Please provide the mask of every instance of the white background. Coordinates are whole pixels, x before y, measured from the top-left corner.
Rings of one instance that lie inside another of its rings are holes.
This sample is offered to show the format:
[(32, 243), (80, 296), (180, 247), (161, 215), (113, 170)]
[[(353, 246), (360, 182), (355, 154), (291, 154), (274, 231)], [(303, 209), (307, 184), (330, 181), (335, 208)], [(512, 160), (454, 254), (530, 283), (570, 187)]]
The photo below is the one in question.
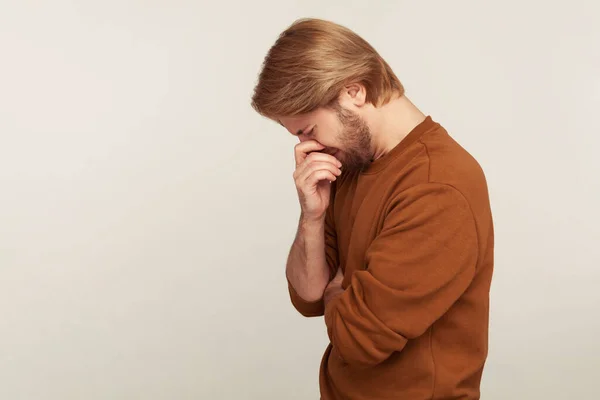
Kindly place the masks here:
[(294, 235), (299, 210), (292, 178), (294, 139), (279, 126), (259, 117), (248, 105), (262, 59), (280, 32), (299, 17), (321, 17), (347, 25), (372, 43), (395, 70), (415, 104), (439, 122), (477, 158), (487, 174), (496, 226), (496, 269), (492, 289), (490, 352), (482, 384), (482, 399), (599, 399), (600, 220), (599, 213), (600, 8), (595, 1), (353, 1), (108, 1), (1, 1), (0, 6), (0, 398), (8, 400), (131, 399), (318, 399), (318, 365), (327, 340), (323, 319), (303, 319), (290, 305), (284, 275), (285, 258)]

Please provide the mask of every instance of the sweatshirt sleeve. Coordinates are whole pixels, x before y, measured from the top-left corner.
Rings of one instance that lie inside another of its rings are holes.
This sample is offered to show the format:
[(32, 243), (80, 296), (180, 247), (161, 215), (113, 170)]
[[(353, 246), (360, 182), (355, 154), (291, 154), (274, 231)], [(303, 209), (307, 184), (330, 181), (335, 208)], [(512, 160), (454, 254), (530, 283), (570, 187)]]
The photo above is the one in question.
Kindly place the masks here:
[(385, 360), (394, 352), (402, 351), (407, 341), (423, 334), (435, 321), (441, 317), (466, 290), (474, 276), (478, 255), (476, 226), (469, 205), (463, 195), (451, 186), (440, 184), (428, 183), (414, 187), (395, 196), (388, 206), (382, 228), (367, 250), (365, 256), (365, 269), (353, 273), (348, 287), (326, 307), (325, 318), (329, 338), (339, 357), (349, 364), (366, 367), (378, 364)]
[[(324, 235), (325, 245), (325, 252), (326, 260), (330, 273), (330, 281), (335, 275), (339, 264), (338, 257), (337, 239), (333, 214), (333, 200), (329, 206), (326, 214)], [(319, 301), (309, 302), (300, 297), (291, 284), (288, 279), (288, 289), (291, 301), (294, 306), (299, 313), (306, 317), (324, 316), (324, 302), (322, 297)]]

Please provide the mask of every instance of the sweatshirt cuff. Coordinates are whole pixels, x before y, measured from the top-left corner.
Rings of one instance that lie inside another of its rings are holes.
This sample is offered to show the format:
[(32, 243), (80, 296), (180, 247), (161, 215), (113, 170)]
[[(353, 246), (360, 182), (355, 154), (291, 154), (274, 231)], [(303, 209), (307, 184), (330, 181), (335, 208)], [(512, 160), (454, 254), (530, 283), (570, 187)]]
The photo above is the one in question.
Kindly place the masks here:
[(291, 301), (294, 306), (299, 313), (306, 317), (312, 317), (323, 316), (324, 312), (324, 302), (322, 298), (316, 301), (310, 302), (305, 300), (299, 296), (289, 281), (287, 280), (288, 284), (288, 288), (290, 296)]

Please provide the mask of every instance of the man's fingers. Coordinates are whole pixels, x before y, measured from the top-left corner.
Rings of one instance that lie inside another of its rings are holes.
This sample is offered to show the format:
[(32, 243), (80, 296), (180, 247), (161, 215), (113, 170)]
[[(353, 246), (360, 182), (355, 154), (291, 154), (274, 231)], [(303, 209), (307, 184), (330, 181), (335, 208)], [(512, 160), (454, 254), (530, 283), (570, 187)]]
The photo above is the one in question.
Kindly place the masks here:
[(321, 161), (328, 162), (329, 162), (337, 166), (338, 168), (342, 166), (342, 163), (335, 157), (329, 154), (317, 152), (313, 152), (309, 154), (308, 154), (303, 164)]
[(312, 173), (307, 177), (305, 181), (305, 185), (300, 186), (301, 190), (308, 191), (316, 186), (320, 181), (327, 180), (331, 182), (335, 181), (338, 177), (329, 170), (320, 169)]
[(302, 184), (302, 182), (308, 179), (310, 175), (320, 170), (325, 170), (336, 176), (341, 175), (341, 169), (335, 165), (329, 162), (323, 161), (321, 162), (312, 162), (304, 167), (299, 169), (294, 172), (294, 177), (298, 183)]
[(344, 275), (341, 268), (338, 267), (337, 271), (335, 275), (332, 279), (330, 283), (342, 285), (341, 284), (344, 278)]
[(325, 164), (328, 169), (333, 168), (331, 172), (337, 173), (338, 169), (341, 172), (342, 164), (339, 160), (332, 156), (327, 154), (314, 152), (308, 155), (303, 163), (296, 168), (294, 172), (294, 178), (298, 177), (306, 173), (309, 173), (315, 170), (315, 169), (324, 167)]
[(309, 140), (300, 143), (296, 145), (294, 149), (295, 157), (296, 164), (297, 166), (303, 163), (309, 153), (316, 151), (322, 150), (326, 147), (315, 140)]

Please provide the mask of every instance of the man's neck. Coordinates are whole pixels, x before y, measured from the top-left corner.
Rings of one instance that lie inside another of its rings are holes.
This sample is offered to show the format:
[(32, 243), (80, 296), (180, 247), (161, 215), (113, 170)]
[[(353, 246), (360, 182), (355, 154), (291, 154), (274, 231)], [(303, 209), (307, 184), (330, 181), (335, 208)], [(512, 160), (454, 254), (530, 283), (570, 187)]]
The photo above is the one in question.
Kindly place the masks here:
[(374, 152), (373, 161), (385, 155), (395, 147), (418, 125), (425, 120), (426, 116), (406, 97), (402, 96), (403, 97), (395, 98), (385, 105), (376, 110), (376, 125), (371, 127), (373, 135)]

